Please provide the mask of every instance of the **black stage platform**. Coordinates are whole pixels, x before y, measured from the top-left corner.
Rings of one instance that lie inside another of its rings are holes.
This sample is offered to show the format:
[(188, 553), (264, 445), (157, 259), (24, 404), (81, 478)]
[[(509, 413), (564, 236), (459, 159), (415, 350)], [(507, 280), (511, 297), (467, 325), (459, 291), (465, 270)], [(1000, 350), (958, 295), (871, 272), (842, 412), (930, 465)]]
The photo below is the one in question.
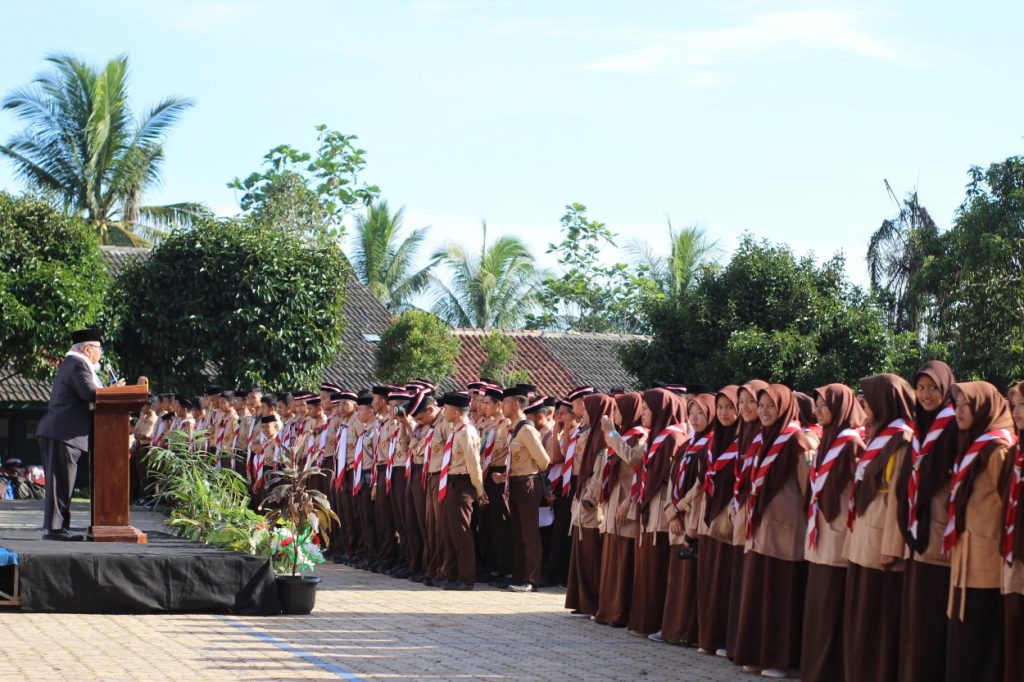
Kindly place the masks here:
[[(101, 613), (207, 612), (252, 615), (272, 615), (280, 612), (274, 575), (269, 559), (224, 551), (159, 532), (161, 517), (151, 512), (132, 512), (132, 523), (149, 534), (149, 544), (43, 541), (41, 501), (0, 501), (0, 545), (19, 554), (22, 610), (40, 612)], [(75, 503), (73, 516), (74, 531), (84, 533), (89, 519), (88, 505)]]

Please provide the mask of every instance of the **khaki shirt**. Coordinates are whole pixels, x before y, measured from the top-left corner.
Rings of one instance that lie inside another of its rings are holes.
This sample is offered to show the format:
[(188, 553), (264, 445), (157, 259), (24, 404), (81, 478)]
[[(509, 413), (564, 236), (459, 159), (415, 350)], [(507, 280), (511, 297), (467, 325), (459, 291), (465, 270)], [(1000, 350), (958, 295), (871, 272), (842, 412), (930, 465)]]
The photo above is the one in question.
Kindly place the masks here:
[(151, 439), (155, 431), (156, 423), (158, 418), (155, 412), (151, 411), (148, 415), (142, 413), (133, 428), (133, 434), (137, 440), (146, 439)]
[(375, 420), (367, 424), (355, 419), (349, 430), (349, 445), (348, 456), (351, 462), (350, 466), (354, 468), (356, 454), (356, 450), (358, 442), (362, 438), (362, 463), (361, 470), (366, 471), (371, 470), (374, 465), (374, 459), (372, 447), (373, 441), (376, 434), (377, 424)]
[[(480, 460), (480, 439), (478, 431), (465, 419), (461, 424), (454, 425), (455, 431), (452, 441), (451, 459), (448, 472), (449, 476), (468, 474), (479, 498), (483, 493), (482, 471)], [(443, 451), (451, 434), (449, 433), (442, 445), (442, 460), (443, 458)]]
[(1004, 523), (1004, 505), (998, 482), (1009, 450), (1007, 445), (999, 445), (990, 455), (985, 469), (976, 471), (970, 496), (967, 501), (965, 527), (951, 551), (951, 587), (986, 589), (1000, 588), (1002, 580), (1001, 564), (1005, 563), (1001, 556), (1001, 545)]
[(430, 445), (431, 450), (428, 473), (439, 473), (441, 469), (441, 462), (443, 454), (443, 450), (446, 439), (451, 430), (452, 425), (445, 420), (442, 411), (435, 421), (435, 431)]
[(550, 459), (543, 445), (540, 434), (532, 423), (527, 421), (519, 430), (507, 448), (511, 453), (511, 466), (508, 474), (515, 476), (524, 476), (533, 475), (546, 470), (550, 463)]
[[(806, 499), (809, 477), (808, 459), (805, 452), (793, 453), (797, 460), (796, 474), (787, 480), (765, 508), (761, 512), (758, 525), (754, 528), (752, 538), (745, 543), (746, 551), (753, 551), (765, 556), (788, 561), (800, 561), (804, 559), (804, 554), (806, 527)], [(746, 521), (744, 516), (744, 535)]]
[[(856, 518), (853, 530), (847, 534), (845, 553), (850, 562), (860, 566), (877, 570), (883, 570), (881, 561), (884, 556), (902, 557), (901, 545), (902, 541), (896, 519), (894, 506), (897, 502), (895, 494), (895, 477), (900, 470), (903, 459), (910, 455), (910, 446), (908, 443), (892, 454), (884, 473), (883, 485), (879, 488), (874, 499), (862, 515)], [(889, 570), (901, 570), (902, 566), (893, 565)]]

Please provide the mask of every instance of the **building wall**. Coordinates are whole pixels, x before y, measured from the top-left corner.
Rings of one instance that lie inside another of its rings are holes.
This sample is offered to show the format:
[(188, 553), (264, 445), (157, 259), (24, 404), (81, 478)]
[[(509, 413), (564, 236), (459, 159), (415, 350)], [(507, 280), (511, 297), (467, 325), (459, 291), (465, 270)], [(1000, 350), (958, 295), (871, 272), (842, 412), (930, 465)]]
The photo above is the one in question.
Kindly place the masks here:
[(16, 458), (21, 460), (25, 464), (42, 464), (37, 441), (35, 437), (35, 428), (47, 409), (44, 403), (0, 403), (0, 461)]

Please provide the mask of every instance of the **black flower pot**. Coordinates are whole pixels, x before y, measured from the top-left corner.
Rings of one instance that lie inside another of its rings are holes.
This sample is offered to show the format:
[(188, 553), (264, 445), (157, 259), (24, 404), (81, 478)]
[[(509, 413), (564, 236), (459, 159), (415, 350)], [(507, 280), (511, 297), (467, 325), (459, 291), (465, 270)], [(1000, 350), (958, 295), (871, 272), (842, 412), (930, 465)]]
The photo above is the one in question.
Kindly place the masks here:
[(312, 612), (315, 605), (317, 587), (321, 580), (320, 576), (277, 576), (276, 582), (283, 615), (306, 615)]

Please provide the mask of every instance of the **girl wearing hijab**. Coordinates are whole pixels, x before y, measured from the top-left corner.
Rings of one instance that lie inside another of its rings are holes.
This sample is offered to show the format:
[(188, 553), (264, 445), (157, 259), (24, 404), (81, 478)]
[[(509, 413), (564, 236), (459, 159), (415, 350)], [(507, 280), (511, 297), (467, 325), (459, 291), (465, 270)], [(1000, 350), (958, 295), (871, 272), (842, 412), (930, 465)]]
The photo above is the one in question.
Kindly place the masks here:
[(657, 388), (643, 392), (642, 424), (650, 433), (640, 464), (637, 494), (640, 527), (635, 553), (633, 594), (628, 622), (630, 634), (646, 636), (660, 629), (666, 590), (669, 555), (668, 526), (663, 512), (672, 457), (684, 449), (688, 441), (688, 426), (686, 420), (686, 406), (684, 400), (667, 389)]
[(730, 506), (730, 514), (733, 530), (731, 549), (732, 564), (730, 578), (730, 594), (728, 615), (726, 648), (728, 657), (735, 661), (735, 643), (739, 625), (742, 576), (746, 542), (747, 496), (749, 489), (749, 474), (761, 442), (761, 424), (757, 410), (757, 394), (769, 385), (766, 381), (754, 379), (740, 387), (737, 393), (737, 408), (740, 418), (738, 433), (738, 452), (734, 464), (734, 474), (733, 495)]
[(797, 403), (802, 431), (810, 438), (815, 448), (823, 437), (823, 425), (819, 423), (817, 413), (815, 397), (803, 393), (794, 391), (794, 397)]
[(577, 485), (577, 497), (573, 500), (571, 530), (572, 536), (572, 550), (565, 606), (572, 609), (572, 615), (592, 616), (598, 612), (601, 553), (601, 535), (599, 531), (602, 520), (600, 506), (592, 502), (597, 499), (594, 488), (593, 471), (598, 454), (603, 454), (608, 446), (604, 433), (599, 427), (601, 417), (611, 415), (615, 405), (614, 398), (603, 394), (593, 394), (583, 398), (583, 412), (581, 428), (585, 427), (586, 439), (582, 447), (577, 444), (577, 452), (581, 452)]
[(949, 557), (942, 553), (942, 537), (947, 519), (950, 477), (957, 453), (958, 435), (951, 395), (955, 378), (948, 365), (940, 361), (929, 361), (922, 366), (912, 380), (916, 398), (911, 450), (903, 460), (896, 483), (896, 515), (900, 532), (908, 550), (910, 560), (906, 563), (901, 611), (899, 679), (903, 682), (932, 682), (945, 677), (946, 635), (945, 602), (935, 596), (946, 592), (950, 581)]
[(730, 385), (720, 389), (715, 401), (716, 424), (703, 468), (703, 475), (698, 479), (701, 489), (699, 500), (697, 533), (700, 548), (697, 559), (697, 601), (699, 634), (698, 639), (699, 651), (725, 657), (732, 570), (732, 541), (733, 533), (731, 506), (735, 476), (734, 469), (739, 449), (739, 417), (737, 409), (738, 386)]
[(847, 533), (847, 517), (856, 462), (865, 447), (863, 439), (865, 415), (852, 390), (843, 384), (830, 384), (815, 390), (816, 422), (822, 426), (822, 436), (809, 472), (809, 492), (807, 504), (807, 531), (805, 543), (805, 555), (808, 562), (808, 575), (802, 637), (800, 676), (804, 682), (841, 682), (844, 676), (843, 655), (843, 621), (844, 599), (848, 563), (844, 551)]
[(615, 395), (614, 424), (612, 418), (602, 417), (601, 423), (609, 448), (601, 460), (601, 477), (600, 502), (603, 507), (603, 522), (600, 530), (603, 535), (599, 595), (599, 607), (594, 619), (598, 623), (621, 627), (626, 626), (630, 609), (633, 580), (634, 547), (638, 533), (637, 507), (631, 494), (634, 478), (634, 468), (627, 463), (632, 461), (641, 462), (648, 432), (641, 424), (642, 395), (638, 392)]
[(740, 601), (740, 617), (736, 643), (735, 662), (749, 672), (761, 670), (762, 676), (774, 678), (790, 677), (800, 666), (801, 626), (806, 585), (806, 565), (803, 552), (806, 523), (806, 499), (808, 480), (808, 453), (814, 447), (800, 425), (796, 401), (791, 390), (782, 384), (772, 384), (758, 393), (758, 413), (762, 426), (762, 441), (751, 471), (747, 505), (748, 515), (746, 528), (747, 552), (744, 561)]
[(669, 544), (668, 575), (661, 630), (648, 637), (654, 641), (696, 646), (699, 634), (697, 600), (697, 564), (691, 553), (697, 549), (691, 545), (697, 536), (699, 507), (697, 503), (701, 489), (697, 482), (703, 476), (703, 466), (716, 424), (714, 395), (700, 394), (687, 402), (689, 424), (693, 431), (689, 444), (675, 454), (664, 494), (667, 501), (663, 511), (669, 530)]
[(871, 425), (866, 448), (857, 461), (848, 519), (850, 531), (846, 539), (846, 553), (849, 560), (844, 608), (843, 651), (845, 677), (850, 682), (896, 680), (898, 675), (900, 599), (902, 583), (901, 542), (894, 514), (896, 502), (892, 484), (903, 458), (907, 456), (912, 435), (914, 400), (913, 389), (904, 379), (892, 374), (882, 374), (861, 379), (860, 386), (864, 396), (864, 409)]
[(1002, 585), (1004, 616), (1004, 678), (1007, 682), (1024, 680), (1024, 651), (1020, 645), (1024, 640), (1024, 517), (1022, 493), (1024, 489), (1024, 448), (1021, 444), (1021, 437), (1024, 433), (1024, 382), (1018, 382), (1011, 387), (1008, 395), (1010, 400), (1012, 416), (1017, 434), (1017, 443), (1007, 458), (1006, 466), (1005, 503), (1002, 554)]
[(1001, 551), (1005, 514), (1002, 491), (1004, 465), (1015, 439), (1009, 405), (995, 387), (986, 381), (955, 383), (952, 392), (960, 437), (950, 490), (949, 507), (942, 545), (951, 556), (951, 578), (947, 608), (948, 624), (946, 682), (1000, 682), (1003, 678), (1003, 600), (1000, 594), (1002, 563)]

